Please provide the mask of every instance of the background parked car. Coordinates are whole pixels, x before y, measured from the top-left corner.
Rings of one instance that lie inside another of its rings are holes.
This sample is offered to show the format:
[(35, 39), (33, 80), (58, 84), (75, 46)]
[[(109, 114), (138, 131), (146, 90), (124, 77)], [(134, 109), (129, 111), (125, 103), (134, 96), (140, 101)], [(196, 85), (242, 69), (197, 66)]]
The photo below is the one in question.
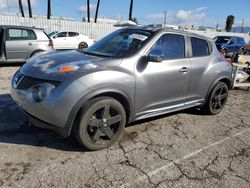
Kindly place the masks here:
[(245, 41), (243, 37), (233, 36), (218, 36), (214, 38), (213, 39), (219, 51), (224, 55), (226, 55), (234, 53), (242, 53), (240, 52), (244, 51), (244, 46), (246, 45)]
[(54, 48), (57, 49), (81, 49), (86, 48), (90, 46), (94, 43), (93, 39), (89, 36), (84, 35), (77, 32), (69, 31), (55, 31), (49, 34), (54, 43)]
[(24, 62), (31, 57), (36, 54), (40, 52), (47, 51), (52, 51), (53, 49), (53, 42), (42, 29), (30, 27), (0, 25), (0, 61), (1, 63), (6, 62)]

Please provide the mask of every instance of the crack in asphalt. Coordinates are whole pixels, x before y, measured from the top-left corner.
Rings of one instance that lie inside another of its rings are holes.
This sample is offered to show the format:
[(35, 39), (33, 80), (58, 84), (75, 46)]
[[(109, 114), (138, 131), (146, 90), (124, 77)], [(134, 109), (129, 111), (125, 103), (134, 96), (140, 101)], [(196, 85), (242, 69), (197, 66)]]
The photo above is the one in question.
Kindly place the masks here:
[[(161, 171), (163, 171), (172, 166), (177, 165), (177, 169), (179, 163), (196, 155), (202, 152), (211, 148), (224, 142), (231, 139), (246, 133), (250, 131), (250, 128), (225, 138), (216, 142), (210, 144), (204, 147), (189, 154), (185, 156), (167, 164), (166, 165), (154, 170), (150, 172), (145, 174), (145, 176), (142, 176), (136, 179), (135, 181), (126, 183), (121, 187), (128, 187), (132, 185), (133, 185), (134, 182), (139, 182), (144, 180), (146, 176), (149, 181), (150, 179), (150, 177), (160, 172)], [(214, 173), (210, 171), (210, 177), (200, 178), (196, 178), (193, 180), (202, 180), (214, 177), (214, 176), (217, 177), (216, 179), (223, 177), (217, 173)], [(183, 174), (183, 176), (191, 178), (193, 177), (185, 176), (185, 173), (181, 173)], [(152, 182), (151, 180), (151, 184), (156, 185)], [(180, 168), (179, 167), (180, 172), (182, 172)]]

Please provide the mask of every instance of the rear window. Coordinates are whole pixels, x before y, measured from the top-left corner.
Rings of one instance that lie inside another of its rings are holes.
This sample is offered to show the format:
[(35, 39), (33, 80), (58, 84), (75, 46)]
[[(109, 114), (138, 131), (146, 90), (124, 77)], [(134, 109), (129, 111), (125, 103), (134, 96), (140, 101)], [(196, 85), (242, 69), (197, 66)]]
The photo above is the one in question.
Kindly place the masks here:
[(70, 32), (68, 33), (70, 38), (71, 37), (79, 36), (79, 33), (75, 32)]
[(198, 57), (205, 56), (209, 55), (209, 47), (206, 40), (201, 39), (193, 37), (191, 37), (192, 52), (192, 56), (194, 57)]
[(36, 36), (33, 30), (23, 29), (18, 29), (14, 28), (16, 29), (8, 29), (7, 36), (7, 40), (36, 40), (37, 37)]
[(46, 38), (50, 39), (49, 35), (44, 31), (42, 32), (48, 37)]

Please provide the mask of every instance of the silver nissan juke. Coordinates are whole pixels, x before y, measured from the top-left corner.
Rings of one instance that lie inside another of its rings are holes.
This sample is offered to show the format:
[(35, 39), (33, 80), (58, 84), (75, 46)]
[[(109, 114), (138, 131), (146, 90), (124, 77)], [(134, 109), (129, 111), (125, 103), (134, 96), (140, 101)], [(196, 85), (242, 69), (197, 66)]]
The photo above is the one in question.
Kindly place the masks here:
[(12, 98), (27, 115), (31, 123), (35, 126), (51, 129), (65, 137), (73, 133), (81, 145), (91, 150), (98, 150), (108, 147), (120, 137), (126, 124), (134, 121), (188, 108), (197, 106), (202, 107), (210, 114), (217, 114), (222, 110), (226, 103), (228, 95), (228, 91), (232, 86), (232, 67), (219, 53), (213, 41), (207, 38), (191, 33), (160, 28), (138, 27), (128, 27), (116, 31), (110, 34), (83, 51), (68, 51), (48, 53), (32, 58), (17, 71), (13, 77), (11, 93)]

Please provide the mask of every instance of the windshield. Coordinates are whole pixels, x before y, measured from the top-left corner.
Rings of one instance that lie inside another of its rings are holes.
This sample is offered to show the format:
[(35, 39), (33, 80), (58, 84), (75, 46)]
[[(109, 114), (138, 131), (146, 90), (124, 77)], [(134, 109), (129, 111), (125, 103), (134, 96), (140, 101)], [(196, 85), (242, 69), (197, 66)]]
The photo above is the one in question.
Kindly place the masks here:
[(59, 32), (57, 31), (55, 31), (50, 33), (49, 32), (48, 36), (51, 37), (55, 34)]
[(105, 37), (88, 48), (84, 51), (84, 53), (92, 55), (107, 57), (126, 57), (131, 55), (138, 51), (146, 42), (152, 34), (152, 32), (139, 29), (122, 29), (117, 31), (116, 31)]
[(226, 43), (232, 38), (230, 37), (216, 37), (213, 39), (215, 43)]

